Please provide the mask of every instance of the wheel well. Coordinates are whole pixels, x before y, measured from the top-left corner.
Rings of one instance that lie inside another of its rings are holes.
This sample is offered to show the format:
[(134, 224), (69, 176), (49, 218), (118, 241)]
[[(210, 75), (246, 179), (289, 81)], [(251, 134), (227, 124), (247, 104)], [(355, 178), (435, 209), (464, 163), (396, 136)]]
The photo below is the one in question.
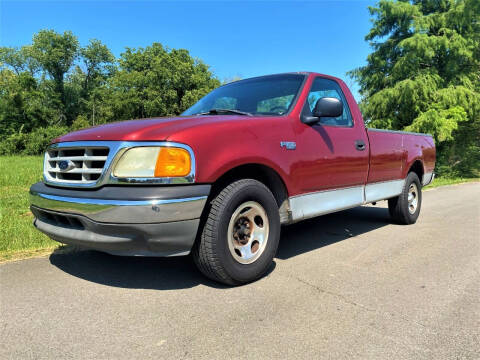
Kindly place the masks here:
[(279, 207), (279, 209), (288, 197), (287, 189), (280, 175), (273, 169), (267, 166), (259, 164), (246, 164), (234, 168), (228, 171), (214, 182), (211, 192), (211, 197), (215, 196), (225, 187), (229, 184), (237, 180), (244, 179), (254, 179), (262, 183), (270, 189), (276, 200)]
[(416, 160), (411, 166), (408, 172), (408, 173), (412, 172), (416, 173), (419, 178), (420, 182), (421, 183), (422, 183), (424, 171), (422, 162), (420, 160)]

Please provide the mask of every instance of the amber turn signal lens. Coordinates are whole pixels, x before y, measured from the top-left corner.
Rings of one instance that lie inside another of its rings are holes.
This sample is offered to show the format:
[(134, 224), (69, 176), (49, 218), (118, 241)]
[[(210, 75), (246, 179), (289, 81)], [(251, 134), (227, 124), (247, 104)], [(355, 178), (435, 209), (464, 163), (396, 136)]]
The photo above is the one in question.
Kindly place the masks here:
[(190, 173), (191, 169), (191, 160), (189, 152), (185, 149), (172, 147), (162, 147), (159, 152), (156, 163), (154, 175), (156, 177), (179, 177), (186, 176)]

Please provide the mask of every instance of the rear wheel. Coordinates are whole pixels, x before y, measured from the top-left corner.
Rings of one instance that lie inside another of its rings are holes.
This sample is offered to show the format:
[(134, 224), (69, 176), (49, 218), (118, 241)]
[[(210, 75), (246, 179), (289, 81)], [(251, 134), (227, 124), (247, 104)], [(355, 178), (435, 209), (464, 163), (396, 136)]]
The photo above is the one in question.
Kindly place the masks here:
[(237, 285), (253, 281), (262, 276), (268, 269), (276, 252), (280, 236), (280, 223), (278, 206), (273, 195), (265, 185), (253, 179), (244, 179), (232, 183), (223, 189), (212, 201), (208, 215), (199, 238), (193, 250), (193, 258), (200, 271), (208, 277), (216, 281), (230, 285)]
[(416, 173), (410, 172), (407, 177), (401, 194), (397, 197), (388, 200), (388, 205), (390, 214), (393, 220), (398, 223), (408, 225), (416, 222), (420, 213), (422, 198), (421, 186), (420, 181)]

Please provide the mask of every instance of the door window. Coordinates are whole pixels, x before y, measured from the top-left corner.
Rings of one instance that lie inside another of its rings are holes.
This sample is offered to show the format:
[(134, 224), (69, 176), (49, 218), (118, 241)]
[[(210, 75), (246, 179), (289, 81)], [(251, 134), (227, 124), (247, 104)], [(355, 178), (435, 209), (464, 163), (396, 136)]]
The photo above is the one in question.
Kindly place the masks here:
[(311, 88), (304, 108), (304, 112), (307, 116), (311, 116), (316, 103), (321, 97), (333, 97), (342, 101), (343, 105), (343, 114), (337, 118), (325, 117), (320, 118), (319, 123), (325, 125), (352, 127), (353, 123), (350, 111), (347, 102), (339, 85), (333, 80), (322, 78), (316, 78)]

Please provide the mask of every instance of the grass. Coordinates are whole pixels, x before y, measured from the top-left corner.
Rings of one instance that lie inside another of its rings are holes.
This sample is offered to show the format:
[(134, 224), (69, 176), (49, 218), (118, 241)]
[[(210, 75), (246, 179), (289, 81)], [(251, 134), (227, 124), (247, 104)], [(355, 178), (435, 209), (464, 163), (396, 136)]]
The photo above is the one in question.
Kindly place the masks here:
[[(33, 216), (29, 209), (29, 198), (28, 193), (30, 185), (41, 180), (43, 163), (41, 156), (0, 156), (0, 261), (12, 260), (48, 254), (61, 245), (51, 240), (33, 227)], [(438, 178), (426, 189), (440, 186), (480, 180), (479, 178), (472, 179), (462, 178)]]
[(41, 156), (10, 156), (8, 157), (0, 156), (0, 261), (34, 256), (43, 254), (58, 247), (58, 243), (51, 240), (48, 237), (36, 230), (32, 224), (33, 220), (33, 216), (29, 209), (29, 198), (28, 193), (30, 185), (37, 181), (41, 180), (43, 162)]
[(458, 184), (462, 183), (471, 182), (476, 182), (480, 181), (480, 178), (464, 178), (458, 177), (460, 178), (435, 178), (433, 182), (429, 185), (425, 187), (425, 189), (429, 189), (434, 188), (441, 186)]

